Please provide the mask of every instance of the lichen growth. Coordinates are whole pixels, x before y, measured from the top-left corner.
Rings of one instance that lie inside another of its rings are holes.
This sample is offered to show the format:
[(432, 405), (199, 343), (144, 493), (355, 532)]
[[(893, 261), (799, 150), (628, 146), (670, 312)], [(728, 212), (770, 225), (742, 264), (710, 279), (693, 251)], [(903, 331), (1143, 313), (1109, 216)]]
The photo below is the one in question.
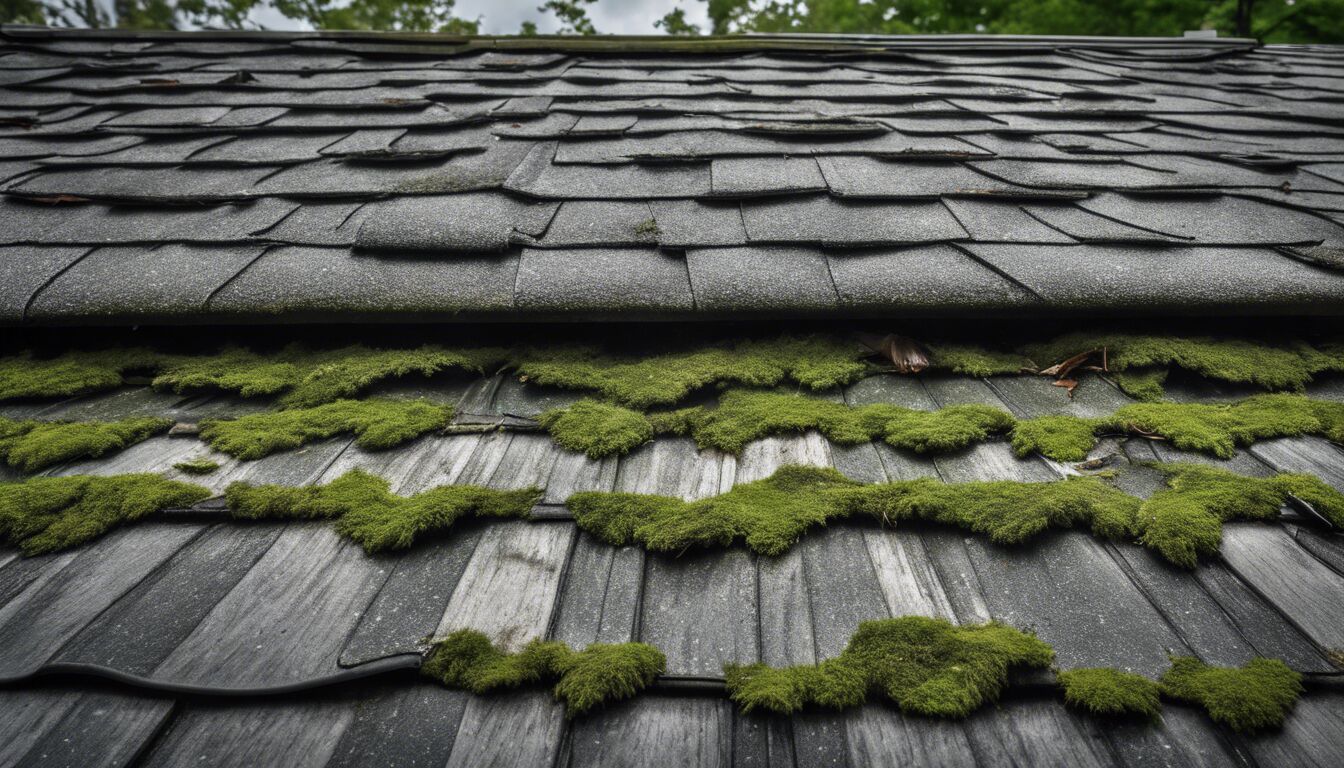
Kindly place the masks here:
[(1161, 397), (1161, 380), (1150, 371), (1174, 367), (1212, 380), (1256, 385), (1268, 390), (1301, 390), (1318, 373), (1344, 371), (1344, 355), (1331, 345), (1316, 347), (1301, 341), (1273, 344), (1244, 339), (1128, 334), (1072, 333), (1045, 343), (1026, 346), (1022, 351), (1041, 365), (1056, 363), (1082, 352), (1106, 348), (1107, 370), (1124, 373), (1136, 369), (1149, 369), (1140, 378), (1127, 380), (1133, 393), (1146, 399)]
[(60, 421), (13, 420), (0, 417), (0, 457), (12, 467), (25, 472), (32, 472), (57, 464), (78, 459), (94, 458), (129, 447), (171, 427), (174, 422), (166, 419), (142, 417), (109, 422), (99, 421), (74, 422)]
[(495, 648), (486, 635), (473, 630), (465, 629), (456, 631), (433, 646), (421, 668), (422, 673), (450, 687), (485, 694), (495, 690), (554, 683), (553, 695), (564, 703), (569, 717), (582, 715), (603, 704), (630, 698), (653, 683), (665, 671), (666, 659), (662, 652), (645, 643), (593, 644), (581, 651), (574, 651), (563, 643), (534, 640), (514, 654)]
[(501, 490), (471, 485), (443, 485), (406, 497), (393, 494), (386, 479), (355, 469), (323, 486), (296, 487), (273, 485), (252, 486), (238, 481), (226, 488), (225, 499), (231, 514), (240, 519), (334, 519), (337, 532), (354, 540), (370, 553), (409, 548), (421, 537), (431, 533), (447, 531), (464, 515), (487, 518), (527, 518), (533, 505), (540, 499), (541, 491), (535, 488)]
[(1111, 716), (1134, 716), (1153, 719), (1161, 709), (1160, 688), (1158, 683), (1141, 675), (1110, 668), (1083, 668), (1058, 672), (1057, 680), (1064, 694), (1066, 704), (1094, 715)]
[(97, 538), (118, 525), (138, 520), (165, 509), (188, 506), (209, 497), (211, 491), (200, 486), (166, 479), (156, 474), (129, 474), (114, 476), (81, 476), (35, 477), (16, 482), (0, 483), (0, 541), (19, 546), (25, 555), (34, 555), (67, 549)]
[(1089, 435), (1112, 433), (1164, 438), (1180, 450), (1199, 452), (1230, 459), (1238, 446), (1248, 446), (1262, 439), (1306, 435), (1318, 435), (1337, 442), (1344, 441), (1344, 404), (1313, 399), (1296, 394), (1266, 394), (1253, 396), (1233, 403), (1137, 403), (1123, 406), (1110, 416), (1087, 419), (1070, 416), (1049, 416), (1018, 422), (1011, 432), (1012, 443), (1019, 456), (1037, 452), (1056, 461), (1081, 461), (1096, 442)]
[(560, 445), (596, 458), (627, 451), (658, 434), (689, 434), (701, 448), (711, 448), (738, 455), (750, 442), (770, 435), (796, 433), (815, 429), (837, 444), (852, 445), (879, 439), (891, 445), (927, 454), (957, 450), (1009, 429), (1015, 423), (1011, 415), (1001, 410), (980, 404), (953, 405), (934, 411), (920, 411), (887, 404), (853, 407), (842, 403), (789, 393), (736, 390), (723, 393), (716, 408), (694, 408), (644, 415), (632, 410), (588, 400), (543, 414), (540, 422)]
[(391, 448), (426, 433), (445, 427), (452, 415), (451, 407), (438, 405), (421, 400), (398, 400), (371, 398), (363, 400), (340, 400), (309, 408), (296, 408), (249, 415), (233, 420), (209, 420), (201, 422), (200, 437), (215, 449), (244, 460), (258, 459), (277, 451), (293, 449), (309, 442), (342, 434), (354, 434), (359, 447), (372, 450)]
[(636, 356), (609, 355), (598, 349), (577, 347), (548, 347), (515, 352), (514, 360), (519, 373), (536, 385), (595, 391), (605, 399), (624, 406), (639, 409), (676, 404), (692, 392), (707, 386), (731, 384), (758, 387), (772, 387), (791, 381), (813, 390), (829, 389), (857, 381), (870, 367), (860, 360), (867, 353), (861, 346), (822, 336), (743, 341), (733, 345), (708, 346), (688, 351)]
[(1054, 658), (1049, 645), (1031, 635), (995, 622), (980, 625), (956, 626), (942, 619), (911, 616), (862, 622), (841, 655), (814, 665), (774, 668), (761, 664), (724, 667), (729, 695), (746, 713), (760, 709), (788, 715), (810, 705), (840, 710), (862, 705), (873, 692), (892, 700), (906, 714), (963, 718), (984, 704), (997, 700), (1006, 686), (1011, 668), (1047, 668)]
[(1167, 475), (1167, 487), (1153, 494), (1140, 508), (1137, 527), (1140, 543), (1155, 550), (1168, 560), (1183, 567), (1194, 568), (1200, 557), (1216, 554), (1220, 546), (1223, 522), (1233, 520), (1271, 520), (1276, 518), (1291, 494), (1308, 502), (1335, 525), (1344, 525), (1344, 495), (1312, 475), (1284, 474), (1261, 478), (1238, 475), (1221, 468), (1195, 464), (1160, 464), (1156, 467)]
[(193, 475), (205, 475), (210, 474), (218, 470), (220, 466), (217, 462), (205, 457), (199, 457), (178, 462), (173, 465), (174, 468), (186, 474)]
[(1214, 721), (1224, 724), (1240, 733), (1280, 727), (1302, 692), (1301, 675), (1282, 662), (1274, 659), (1256, 658), (1239, 668), (1212, 667), (1193, 657), (1173, 658), (1173, 665), (1160, 679), (1163, 694), (1171, 698), (1197, 704), (1203, 707)]
[(379, 382), (411, 375), (429, 377), (447, 370), (463, 370), (479, 374), (506, 359), (508, 353), (498, 348), (448, 349), (434, 344), (412, 349), (373, 349), (359, 345), (330, 350), (313, 350), (297, 345), (292, 345), (277, 353), (260, 354), (241, 348), (227, 348), (214, 355), (174, 358), (154, 380), (154, 386), (180, 392), (204, 390), (234, 392), (245, 397), (280, 395), (279, 402), (283, 407), (310, 407), (353, 397)]
[(861, 514), (887, 524), (913, 519), (933, 521), (988, 535), (996, 543), (1019, 543), (1050, 527), (1071, 527), (1087, 523), (1098, 536), (1117, 537), (1132, 533), (1140, 501), (1093, 477), (1077, 477), (1055, 482), (1027, 483), (1004, 481), (946, 484), (927, 478), (881, 484), (864, 484), (848, 479), (832, 468), (783, 466), (768, 478), (739, 485), (719, 496), (690, 502), (666, 496), (625, 493), (578, 492), (566, 501), (579, 526), (600, 540), (616, 545), (638, 543), (653, 551), (679, 552), (692, 547), (726, 547), (740, 541), (753, 551), (772, 557), (786, 552), (806, 531), (832, 521)]

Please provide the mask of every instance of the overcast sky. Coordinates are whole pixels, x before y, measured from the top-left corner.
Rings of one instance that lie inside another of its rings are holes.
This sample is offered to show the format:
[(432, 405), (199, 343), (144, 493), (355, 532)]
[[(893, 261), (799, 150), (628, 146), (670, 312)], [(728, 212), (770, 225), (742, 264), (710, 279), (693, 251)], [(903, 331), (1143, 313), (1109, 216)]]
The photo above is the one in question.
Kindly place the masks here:
[[(598, 32), (618, 34), (648, 34), (659, 33), (652, 24), (668, 12), (679, 6), (685, 9), (688, 21), (699, 25), (704, 32), (708, 27), (705, 0), (599, 0), (587, 9)], [(540, 13), (537, 9), (545, 0), (457, 0), (455, 14), (468, 19), (482, 17), (482, 33), (516, 34), (524, 20), (533, 20), (541, 33), (554, 32), (559, 26), (552, 15)], [(299, 29), (301, 26), (268, 8), (254, 13), (254, 18), (268, 29)]]

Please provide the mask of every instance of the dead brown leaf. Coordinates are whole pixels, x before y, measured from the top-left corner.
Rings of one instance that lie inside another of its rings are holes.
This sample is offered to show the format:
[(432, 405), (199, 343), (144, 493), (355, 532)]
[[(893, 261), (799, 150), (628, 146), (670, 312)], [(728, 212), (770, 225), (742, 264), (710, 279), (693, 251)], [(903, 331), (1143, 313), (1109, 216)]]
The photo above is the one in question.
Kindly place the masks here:
[(1075, 355), (1053, 366), (1047, 368), (1040, 371), (1040, 375), (1051, 376), (1059, 378), (1066, 378), (1075, 369), (1089, 360), (1093, 355), (1097, 354), (1098, 350), (1090, 350)]
[(897, 372), (904, 374), (919, 373), (930, 365), (927, 353), (919, 343), (911, 338), (895, 334), (889, 334), (881, 337), (866, 335), (861, 339), (863, 343), (880, 356), (891, 362)]
[(1069, 397), (1072, 397), (1074, 389), (1079, 385), (1079, 381), (1077, 379), (1067, 378), (1056, 379), (1052, 384), (1053, 386), (1065, 388)]

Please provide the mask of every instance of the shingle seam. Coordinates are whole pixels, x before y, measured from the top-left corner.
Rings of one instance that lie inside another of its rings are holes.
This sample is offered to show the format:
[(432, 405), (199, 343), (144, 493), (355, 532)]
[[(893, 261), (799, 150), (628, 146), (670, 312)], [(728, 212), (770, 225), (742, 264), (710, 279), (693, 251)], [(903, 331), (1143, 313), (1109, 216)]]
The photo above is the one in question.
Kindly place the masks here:
[(233, 275), (211, 291), (201, 305), (203, 311), (208, 313), (212, 308), (212, 304), (217, 295), (248, 271), (255, 264), (275, 249), (282, 246), (271, 244), (262, 248), (259, 253)]
[(31, 311), (39, 296), (65, 274), (100, 248), (94, 246), (87, 249), (82, 255), (75, 259), (52, 275), (39, 286), (29, 297), (25, 305), (21, 320), (27, 322), (30, 318)]
[[(1222, 555), (1220, 551), (1211, 558), (1222, 564), (1226, 570), (1234, 579), (1266, 605), (1288, 625), (1294, 629), (1316, 652), (1322, 659), (1329, 660), (1329, 649), (1325, 648), (1297, 621), (1272, 600), (1250, 580), (1243, 577), (1236, 567)], [(1270, 525), (1279, 525), (1279, 522), (1271, 522)], [(1334, 673), (1338, 675), (1344, 675), (1344, 673)], [(1284, 535), (1290, 535), (1285, 530)], [(1222, 603), (1215, 598), (1215, 602)], [(1294, 542), (1296, 546), (1301, 547)]]
[[(1196, 242), (1196, 238), (1192, 236), (1184, 236), (1126, 221), (1114, 216), (1100, 212), (1086, 206), (1087, 199), (1073, 203), (1074, 206), (1084, 210), (1091, 214), (1120, 225), (1137, 229), (1178, 240)], [(1030, 216), (1032, 212), (1023, 210)], [(1038, 217), (1032, 216), (1039, 221)]]
[(1049, 303), (1046, 299), (1029, 286), (1001, 268), (976, 254), (972, 250), (957, 242), (947, 244), (956, 249), (977, 263), (1024, 291), (1040, 303)]

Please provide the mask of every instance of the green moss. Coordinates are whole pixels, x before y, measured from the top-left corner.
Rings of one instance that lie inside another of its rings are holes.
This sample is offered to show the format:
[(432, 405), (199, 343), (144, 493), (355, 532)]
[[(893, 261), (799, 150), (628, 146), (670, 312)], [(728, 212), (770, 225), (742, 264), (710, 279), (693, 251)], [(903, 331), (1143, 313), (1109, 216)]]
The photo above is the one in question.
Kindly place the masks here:
[(1053, 651), (1044, 641), (999, 623), (957, 627), (944, 620), (921, 617), (903, 617), (863, 622), (840, 656), (813, 666), (799, 666), (777, 669), (760, 664), (725, 667), (729, 696), (747, 712), (761, 709), (788, 715), (810, 705), (839, 709), (861, 706), (874, 691), (888, 698), (908, 714), (961, 718), (999, 697), (1006, 685), (1009, 670), (1015, 667), (1047, 667), (1053, 659)]
[(251, 486), (245, 483), (233, 483), (226, 490), (226, 501), (232, 515), (246, 519), (336, 519), (336, 531), (357, 541), (369, 553), (410, 548), (419, 537), (429, 533), (449, 530), (463, 515), (494, 518), (526, 518), (542, 493), (539, 489), (500, 490), (470, 485), (444, 485), (407, 497), (392, 494), (388, 481), (360, 470), (352, 470), (324, 486), (293, 487), (273, 485)]
[(115, 476), (84, 476), (36, 477), (17, 482), (0, 484), (0, 541), (18, 545), (27, 556), (67, 549), (94, 539), (120, 524), (137, 520), (167, 508), (188, 506), (209, 497), (211, 491), (200, 486), (169, 480), (155, 474), (130, 474)]
[[(1344, 356), (1330, 346), (1317, 348), (1302, 342), (1273, 345), (1249, 340), (1128, 334), (1102, 334), (1076, 333), (1059, 337), (1047, 343), (1027, 346), (1023, 351), (1044, 367), (1085, 351), (1107, 349), (1107, 368), (1115, 372), (1176, 367), (1213, 380), (1257, 385), (1269, 390), (1299, 390), (1318, 373), (1344, 370)], [(1161, 395), (1161, 381), (1148, 372), (1134, 386), (1147, 400)]]
[(1087, 523), (1097, 535), (1113, 537), (1131, 534), (1140, 502), (1096, 478), (1082, 477), (1047, 483), (989, 482), (946, 484), (928, 478), (865, 486), (829, 468), (783, 466), (768, 478), (739, 485), (719, 496), (691, 502), (664, 496), (623, 493), (582, 492), (571, 495), (567, 503), (578, 525), (599, 539), (615, 545), (638, 543), (653, 551), (679, 552), (691, 547), (725, 547), (740, 541), (759, 554), (774, 556), (787, 551), (809, 529), (855, 515), (866, 515), (889, 525), (908, 518), (934, 521), (989, 535), (997, 543), (1021, 542), (1050, 527), (1070, 527)]
[(1059, 672), (1057, 676), (1067, 704), (1095, 715), (1155, 717), (1161, 709), (1160, 688), (1158, 683), (1140, 675), (1109, 668), (1086, 668)]
[(634, 233), (639, 236), (656, 236), (660, 233), (660, 229), (655, 220), (656, 219), (650, 218), (639, 223), (634, 229)]
[(1173, 658), (1173, 666), (1161, 678), (1162, 691), (1166, 696), (1200, 705), (1206, 710), (1212, 719), (1239, 732), (1245, 732), (1279, 727), (1302, 692), (1301, 676), (1279, 660), (1256, 658), (1239, 668), (1212, 667), (1193, 657)]
[(1234, 403), (1139, 403), (1123, 406), (1110, 416), (1092, 419), (1063, 416), (1050, 416), (1018, 422), (1011, 432), (1012, 444), (1020, 456), (1035, 452), (1059, 461), (1078, 461), (1084, 459), (1095, 443), (1090, 434), (1114, 432), (1168, 439), (1177, 449), (1211, 454), (1223, 458), (1231, 458), (1237, 446), (1248, 446), (1259, 440), (1286, 436), (1319, 435), (1338, 442), (1344, 439), (1344, 404), (1317, 400), (1294, 394), (1268, 394), (1253, 396)]
[(92, 421), (86, 422), (64, 422), (18, 421), (0, 418), (0, 457), (11, 466), (26, 472), (31, 472), (60, 463), (78, 459), (97, 457), (129, 447), (171, 427), (174, 422), (166, 419), (141, 417), (111, 422)]
[(736, 390), (723, 393), (717, 408), (691, 408), (645, 415), (628, 409), (587, 400), (544, 414), (540, 422), (563, 447), (584, 452), (594, 458), (626, 452), (657, 434), (690, 434), (700, 448), (712, 448), (738, 455), (750, 442), (770, 435), (794, 433), (815, 429), (837, 444), (852, 445), (876, 439), (921, 453), (955, 451), (1009, 429), (1015, 421), (1007, 412), (980, 404), (953, 405), (934, 411), (919, 411), (882, 403), (854, 408), (843, 403), (787, 393)]
[(1141, 368), (1120, 372), (1110, 373), (1111, 378), (1120, 389), (1129, 396), (1141, 401), (1152, 402), (1160, 401), (1164, 394), (1163, 387), (1169, 372), (1166, 368)]
[(653, 438), (654, 430), (650, 420), (641, 413), (618, 406), (591, 400), (582, 400), (567, 408), (555, 409), (541, 414), (538, 421), (557, 443), (568, 450), (584, 453), (593, 458), (625, 454)]
[(35, 356), (29, 352), (0, 358), (0, 399), (65, 397), (116, 388), (125, 384), (125, 375), (128, 371), (153, 369), (158, 367), (163, 356), (146, 349), (131, 348), (94, 351), (70, 351), (56, 357), (44, 358)]
[(1217, 467), (1193, 464), (1165, 464), (1156, 466), (1167, 475), (1168, 487), (1152, 495), (1139, 510), (1138, 525), (1141, 543), (1156, 550), (1171, 562), (1189, 568), (1196, 567), (1199, 557), (1216, 554), (1220, 545), (1223, 522), (1233, 520), (1274, 520), (1291, 493), (1311, 503), (1333, 522), (1344, 521), (1344, 495), (1310, 475), (1286, 474), (1262, 478), (1242, 476)]
[(1018, 354), (1000, 352), (969, 345), (933, 343), (928, 345), (931, 369), (953, 373), (981, 377), (1018, 374), (1024, 370), (1031, 370), (1030, 361)]
[(856, 381), (869, 369), (860, 359), (867, 353), (860, 345), (844, 343), (821, 335), (798, 338), (786, 337), (639, 357), (613, 356), (591, 348), (559, 347), (528, 350), (514, 354), (518, 371), (526, 380), (539, 385), (596, 391), (609, 401), (639, 409), (678, 403), (692, 391), (714, 384), (735, 384), (768, 388), (790, 381), (815, 390), (829, 389)]
[(218, 470), (220, 466), (217, 462), (204, 457), (196, 458), (175, 463), (174, 468), (186, 474), (193, 475), (203, 475), (210, 474)]
[(505, 351), (497, 348), (451, 349), (430, 345), (408, 350), (396, 349), (372, 349), (358, 345), (332, 350), (311, 350), (295, 344), (278, 353), (259, 354), (240, 348), (228, 348), (215, 355), (177, 358), (154, 379), (154, 386), (180, 392), (202, 390), (236, 392), (245, 397), (282, 394), (280, 402), (285, 407), (310, 407), (351, 397), (382, 381), (409, 375), (428, 377), (453, 368), (484, 374), (486, 367), (506, 359)]
[(642, 643), (594, 644), (578, 652), (559, 642), (532, 641), (517, 653), (508, 653), (495, 648), (484, 634), (471, 630), (459, 630), (434, 645), (422, 667), (423, 673), (449, 686), (483, 694), (496, 690), (554, 682), (553, 694), (563, 702), (570, 717), (581, 715), (602, 704), (628, 698), (651, 685), (665, 669), (665, 656), (655, 648)]
[(310, 408), (300, 408), (248, 415), (235, 420), (211, 420), (202, 422), (200, 436), (215, 449), (244, 460), (258, 459), (277, 451), (292, 449), (315, 440), (353, 432), (360, 447), (373, 450), (389, 448), (445, 426), (451, 417), (452, 408), (418, 400), (408, 401), (373, 398), (364, 400), (341, 400)]

